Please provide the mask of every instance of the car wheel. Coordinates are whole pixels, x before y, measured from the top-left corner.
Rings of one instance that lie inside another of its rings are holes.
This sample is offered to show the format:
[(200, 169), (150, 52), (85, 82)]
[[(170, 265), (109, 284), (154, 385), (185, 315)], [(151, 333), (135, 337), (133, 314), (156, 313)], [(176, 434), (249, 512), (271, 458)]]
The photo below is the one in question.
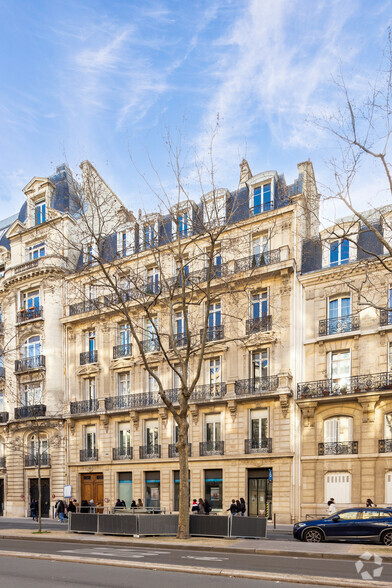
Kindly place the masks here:
[(303, 537), (304, 541), (309, 542), (319, 543), (319, 542), (323, 541), (323, 536), (320, 530), (319, 530), (315, 528), (313, 529), (309, 529), (305, 531)]
[(388, 531), (383, 534), (381, 541), (383, 545), (392, 546), (392, 531)]

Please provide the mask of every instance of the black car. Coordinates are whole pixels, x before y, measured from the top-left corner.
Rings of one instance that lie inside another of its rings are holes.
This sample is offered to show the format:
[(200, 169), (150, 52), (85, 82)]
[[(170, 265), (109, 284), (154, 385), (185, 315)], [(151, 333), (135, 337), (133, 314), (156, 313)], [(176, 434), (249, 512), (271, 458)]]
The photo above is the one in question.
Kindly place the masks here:
[(364, 540), (379, 541), (385, 545), (392, 546), (392, 508), (353, 508), (340, 511), (332, 515), (322, 519), (316, 520), (309, 520), (302, 522), (296, 523), (293, 528), (293, 534), (294, 538), (304, 541), (311, 542), (318, 542), (332, 540)]

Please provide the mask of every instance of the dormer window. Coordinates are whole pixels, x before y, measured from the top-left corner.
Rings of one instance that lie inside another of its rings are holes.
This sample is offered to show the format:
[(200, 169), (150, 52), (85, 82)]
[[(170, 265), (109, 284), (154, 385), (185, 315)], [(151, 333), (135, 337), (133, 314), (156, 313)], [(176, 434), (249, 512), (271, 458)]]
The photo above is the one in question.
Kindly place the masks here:
[(44, 223), (45, 221), (46, 223), (46, 204), (45, 200), (41, 200), (35, 203), (35, 225), (39, 225)]
[(340, 239), (334, 241), (330, 243), (330, 266), (335, 266), (345, 264), (349, 262), (349, 239)]
[(117, 257), (124, 257), (134, 253), (135, 245), (135, 236), (134, 229), (123, 229), (117, 233)]
[(149, 249), (157, 245), (157, 232), (156, 223), (149, 223), (144, 225), (144, 247), (145, 249)]
[(89, 243), (85, 246), (84, 261), (85, 264), (90, 266), (97, 263), (97, 259), (98, 255), (97, 247), (95, 243)]
[(28, 247), (27, 250), (26, 254), (27, 260), (28, 261), (34, 260), (39, 258), (45, 256), (45, 243), (38, 243), (40, 244), (35, 244)]
[(271, 183), (269, 183), (261, 186), (255, 187), (253, 193), (253, 200), (251, 210), (250, 209), (251, 214), (256, 215), (269, 210), (272, 210), (273, 206), (272, 196)]
[(178, 234), (180, 238), (188, 236), (188, 214), (189, 213), (185, 212), (181, 214), (180, 214), (178, 218)]
[(203, 201), (203, 221), (206, 228), (218, 227), (222, 225), (226, 222), (226, 206), (227, 190), (223, 189), (218, 189), (204, 196)]

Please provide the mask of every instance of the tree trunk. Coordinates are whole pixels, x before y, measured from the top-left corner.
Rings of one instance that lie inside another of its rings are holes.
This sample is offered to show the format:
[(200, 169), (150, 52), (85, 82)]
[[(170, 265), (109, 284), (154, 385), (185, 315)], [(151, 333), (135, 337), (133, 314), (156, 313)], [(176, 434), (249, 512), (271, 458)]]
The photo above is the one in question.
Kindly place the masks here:
[(179, 427), (179, 435), (177, 444), (176, 444), (179, 455), (180, 484), (179, 497), (179, 516), (178, 523), (177, 538), (182, 539), (189, 539), (189, 475), (188, 466), (188, 424), (185, 416), (185, 423), (181, 423)]

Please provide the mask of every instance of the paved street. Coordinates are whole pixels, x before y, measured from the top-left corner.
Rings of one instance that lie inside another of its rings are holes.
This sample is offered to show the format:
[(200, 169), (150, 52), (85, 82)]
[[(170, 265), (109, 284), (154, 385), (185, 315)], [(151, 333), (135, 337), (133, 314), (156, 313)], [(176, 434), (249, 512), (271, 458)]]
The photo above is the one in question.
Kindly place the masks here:
[[(23, 553), (51, 554), (61, 557), (82, 557), (87, 560), (98, 559), (107, 559), (121, 561), (145, 562), (153, 564), (165, 564), (192, 567), (231, 569), (284, 574), (298, 574), (310, 576), (338, 577), (348, 579), (359, 579), (355, 566), (355, 562), (342, 560), (329, 560), (295, 557), (229, 553), (212, 549), (208, 552), (202, 552), (195, 550), (179, 550), (173, 549), (126, 546), (122, 547), (87, 544), (80, 545), (68, 542), (55, 543), (48, 541), (16, 540), (2, 539), (0, 543), (0, 553), (12, 551)], [(382, 574), (379, 580), (392, 582), (392, 563), (384, 563)]]

